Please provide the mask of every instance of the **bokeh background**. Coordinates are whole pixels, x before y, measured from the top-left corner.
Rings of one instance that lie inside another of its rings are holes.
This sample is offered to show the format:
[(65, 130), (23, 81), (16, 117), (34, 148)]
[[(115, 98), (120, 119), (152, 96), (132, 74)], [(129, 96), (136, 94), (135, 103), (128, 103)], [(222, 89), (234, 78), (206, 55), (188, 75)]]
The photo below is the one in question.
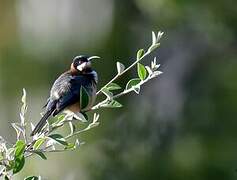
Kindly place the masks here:
[[(101, 111), (101, 122), (100, 126), (80, 136), (81, 140), (87, 143), (77, 151), (58, 154), (50, 154), (47, 161), (41, 160), (38, 156), (27, 160), (25, 170), (15, 178), (20, 179), (27, 175), (42, 175), (45, 179), (54, 180), (154, 180), (181, 180), (185, 179), (200, 180), (233, 180), (237, 179), (237, 46), (237, 0), (231, 0), (93, 0), (0, 0), (0, 118), (1, 124), (0, 128), (1, 136), (14, 143), (15, 133), (10, 126), (10, 122), (18, 121), (19, 117), (20, 99), (23, 87), (27, 89), (29, 110), (28, 119), (35, 122), (39, 119), (42, 106), (47, 98), (51, 84), (60, 73), (68, 68), (73, 56), (81, 54), (96, 55), (102, 56), (102, 60), (95, 62), (94, 66), (100, 77), (100, 87), (112, 77), (116, 72), (115, 62), (118, 60), (126, 65), (130, 64), (135, 56), (138, 49), (148, 47), (151, 41), (151, 31), (163, 30), (165, 34), (161, 41), (161, 48), (142, 62), (147, 65), (156, 55), (164, 74), (143, 87), (139, 96), (133, 94), (119, 99), (125, 106), (120, 109), (109, 109)], [(123, 84), (127, 80), (136, 75), (135, 69), (117, 82)]]

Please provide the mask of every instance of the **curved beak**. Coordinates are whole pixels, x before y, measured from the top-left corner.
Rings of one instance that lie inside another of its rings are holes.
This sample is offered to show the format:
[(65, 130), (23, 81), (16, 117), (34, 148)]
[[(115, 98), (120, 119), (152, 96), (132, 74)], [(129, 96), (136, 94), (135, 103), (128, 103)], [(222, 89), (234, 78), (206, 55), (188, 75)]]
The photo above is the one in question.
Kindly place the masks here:
[(94, 59), (100, 59), (100, 57), (98, 56), (92, 56), (87, 59), (90, 61), (92, 61)]

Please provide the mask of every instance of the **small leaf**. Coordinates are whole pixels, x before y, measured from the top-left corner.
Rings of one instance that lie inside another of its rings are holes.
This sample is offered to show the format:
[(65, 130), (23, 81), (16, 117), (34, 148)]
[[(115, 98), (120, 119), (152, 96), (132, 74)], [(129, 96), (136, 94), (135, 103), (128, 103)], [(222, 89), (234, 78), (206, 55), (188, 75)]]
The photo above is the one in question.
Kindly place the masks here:
[(67, 146), (68, 144), (62, 135), (58, 134), (51, 134), (53, 135), (49, 135), (48, 137), (54, 140), (60, 144)]
[(17, 136), (17, 140), (21, 139), (20, 138), (20, 136), (24, 131), (24, 130), (20, 124), (16, 123), (11, 123), (12, 127), (15, 129)]
[(16, 157), (13, 169), (13, 174), (15, 174), (21, 171), (24, 166), (25, 162), (25, 160), (24, 156), (22, 156), (17, 158)]
[(57, 121), (63, 121), (66, 115), (67, 114), (60, 114), (55, 117), (59, 120)]
[(30, 123), (31, 127), (32, 132), (35, 128), (34, 124), (32, 122)]
[(117, 71), (119, 75), (124, 71), (125, 67), (122, 63), (118, 62), (117, 63)]
[(96, 113), (94, 113), (93, 119), (93, 123), (98, 122), (100, 115)]
[(67, 147), (66, 145), (64, 149), (67, 150), (74, 150), (75, 148), (75, 144), (71, 143), (68, 143)]
[(40, 138), (34, 143), (33, 147), (35, 151), (36, 150), (39, 149), (41, 145), (45, 142), (46, 139), (44, 138)]
[(43, 160), (47, 160), (47, 158), (44, 153), (39, 151), (35, 151), (34, 153), (41, 157)]
[(75, 132), (76, 126), (71, 122), (69, 122), (70, 131), (70, 135), (71, 135)]
[(158, 71), (154, 71), (151, 77), (152, 78), (156, 77), (163, 73), (164, 72)]
[(156, 65), (156, 59), (158, 58), (154, 57), (153, 61), (151, 61), (151, 68), (154, 69)]
[[(21, 108), (21, 113), (24, 117), (24, 113), (25, 114), (27, 110), (26, 99), (26, 91), (24, 88), (23, 91), (22, 99), (21, 99), (23, 104)], [(23, 121), (22, 123), (24, 123)]]
[(145, 66), (146, 69), (149, 75), (151, 75), (153, 73), (152, 69), (148, 66)]
[(118, 84), (114, 83), (110, 83), (110, 84), (106, 86), (107, 90), (109, 90), (109, 91), (121, 89), (121, 88)]
[(18, 173), (24, 166), (25, 162), (24, 152), (25, 150), (26, 144), (21, 140), (17, 141), (17, 142), (15, 146), (14, 160), (13, 173), (14, 174)]
[(160, 46), (160, 43), (156, 43), (158, 44), (154, 44), (149, 47), (148, 52), (152, 52), (153, 51)]
[(153, 71), (157, 70), (160, 66), (160, 64), (157, 64), (156, 60), (157, 58), (155, 56), (153, 61), (151, 61), (151, 68)]
[(137, 70), (139, 78), (142, 80), (146, 79), (147, 75), (147, 72), (145, 66), (139, 63), (137, 65)]
[(12, 147), (8, 149), (7, 150), (5, 155), (6, 157), (6, 159), (13, 159), (15, 151), (15, 149), (16, 148)]
[(80, 105), (81, 109), (83, 109), (87, 107), (89, 103), (89, 96), (86, 90), (83, 86), (81, 86), (80, 91)]
[(15, 149), (15, 154), (14, 152), (15, 156), (16, 157), (21, 156), (24, 152), (26, 144), (21, 140), (20, 140), (16, 142)]
[(23, 179), (25, 180), (38, 180), (40, 179), (36, 176), (29, 176), (25, 178)]
[(84, 117), (84, 115), (82, 113), (78, 112), (74, 113), (73, 112), (73, 117), (77, 120), (82, 121), (80, 122), (86, 123), (87, 121), (86, 117)]
[(90, 125), (86, 128), (90, 129), (98, 126), (99, 124), (99, 122), (95, 122), (97, 123), (93, 123), (89, 124)]
[(142, 81), (138, 78), (133, 78), (135, 79), (131, 79), (127, 84), (125, 89), (127, 90), (133, 87), (134, 86), (135, 86), (141, 82)]
[(69, 121), (73, 120), (74, 114), (72, 111), (65, 110), (67, 111), (64, 111), (66, 115), (65, 115), (64, 119), (65, 121)]
[(21, 126), (25, 126), (25, 118), (23, 114), (21, 112), (20, 114), (20, 118)]
[(161, 39), (164, 33), (165, 32), (159, 31), (157, 34), (157, 42)]
[(75, 148), (77, 148), (83, 143), (79, 143), (81, 142), (77, 139), (76, 138), (75, 144)]
[(152, 45), (156, 44), (157, 43), (157, 39), (156, 35), (154, 31), (152, 31)]
[(102, 105), (102, 107), (111, 108), (117, 108), (122, 107), (122, 103), (121, 105), (118, 101), (113, 100), (107, 103)]
[[(93, 122), (89, 124), (87, 128), (85, 129), (90, 129), (95, 127), (99, 125), (99, 122), (98, 122), (100, 115), (95, 113), (94, 112), (93, 121)], [(78, 145), (82, 144), (78, 141), (75, 142), (80, 144), (78, 144)]]
[(144, 49), (140, 49), (137, 53), (137, 60), (141, 60), (140, 59), (144, 54), (145, 53)]
[(26, 104), (26, 91), (24, 87), (23, 90), (23, 94), (22, 99), (22, 103)]
[(101, 90), (103, 94), (105, 94), (108, 99), (111, 100), (113, 96), (113, 94), (114, 93), (110, 92), (106, 87)]

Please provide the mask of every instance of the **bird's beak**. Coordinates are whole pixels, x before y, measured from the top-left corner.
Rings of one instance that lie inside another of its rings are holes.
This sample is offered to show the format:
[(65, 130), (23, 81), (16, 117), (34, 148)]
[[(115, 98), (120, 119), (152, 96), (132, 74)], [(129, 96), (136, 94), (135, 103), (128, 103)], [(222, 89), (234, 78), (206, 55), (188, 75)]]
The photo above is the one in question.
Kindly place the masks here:
[(94, 59), (99, 59), (101, 57), (97, 56), (92, 56), (87, 59), (90, 61), (92, 61)]

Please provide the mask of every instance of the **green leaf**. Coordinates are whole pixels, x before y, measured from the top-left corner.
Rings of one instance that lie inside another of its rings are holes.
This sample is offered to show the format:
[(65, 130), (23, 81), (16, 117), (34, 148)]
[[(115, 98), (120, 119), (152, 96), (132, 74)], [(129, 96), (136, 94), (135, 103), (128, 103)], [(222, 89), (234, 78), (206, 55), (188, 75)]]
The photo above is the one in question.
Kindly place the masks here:
[(113, 100), (108, 103), (102, 105), (103, 107), (110, 108), (117, 108), (122, 107), (122, 103), (121, 105), (118, 101)]
[(142, 80), (146, 79), (147, 75), (147, 72), (145, 66), (139, 63), (137, 65), (137, 70), (139, 78)]
[(118, 62), (116, 63), (117, 67), (117, 71), (119, 75), (124, 71), (125, 67), (122, 63)]
[(49, 135), (48, 137), (54, 140), (63, 145), (67, 146), (68, 144), (62, 135), (58, 134), (51, 134), (53, 135)]
[(44, 153), (39, 151), (38, 151), (33, 152), (42, 158), (42, 159), (47, 160), (47, 158)]
[(83, 86), (81, 86), (80, 91), (80, 105), (81, 109), (83, 109), (87, 107), (89, 103), (89, 96), (86, 90)]
[(18, 157), (23, 155), (26, 145), (24, 141), (20, 140), (16, 142), (15, 149), (15, 157)]
[(110, 84), (106, 86), (107, 90), (109, 90), (109, 91), (121, 89), (121, 88), (118, 84), (114, 83), (110, 83)]
[(21, 140), (17, 141), (17, 142), (15, 146), (14, 159), (13, 174), (16, 174), (17, 173), (24, 167), (25, 161), (24, 153), (26, 145), (22, 140)]
[(22, 156), (17, 158), (16, 157), (13, 169), (13, 174), (15, 174), (22, 170), (22, 168), (23, 168), (25, 163), (25, 159), (24, 156)]
[(135, 79), (132, 79), (128, 82), (126, 86), (126, 90), (127, 90), (133, 87), (134, 86), (135, 86), (141, 82), (142, 81), (138, 78), (133, 78)]
[(29, 176), (25, 178), (23, 179), (25, 180), (38, 180), (40, 179), (36, 176)]
[(34, 143), (33, 147), (35, 151), (36, 150), (39, 149), (41, 145), (45, 142), (46, 139), (44, 138), (40, 138)]
[(140, 49), (137, 53), (137, 60), (138, 60), (143, 56), (145, 52), (144, 49)]
[(57, 121), (60, 121), (64, 120), (64, 119), (66, 115), (64, 114), (60, 114), (55, 117), (59, 120)]
[(75, 144), (71, 143), (68, 143), (67, 147), (66, 145), (64, 149), (67, 150), (74, 150), (75, 148)]
[(48, 121), (49, 125), (53, 125), (57, 124), (61, 121), (62, 121), (65, 116), (65, 114), (59, 114), (54, 117), (53, 116), (48, 119)]

